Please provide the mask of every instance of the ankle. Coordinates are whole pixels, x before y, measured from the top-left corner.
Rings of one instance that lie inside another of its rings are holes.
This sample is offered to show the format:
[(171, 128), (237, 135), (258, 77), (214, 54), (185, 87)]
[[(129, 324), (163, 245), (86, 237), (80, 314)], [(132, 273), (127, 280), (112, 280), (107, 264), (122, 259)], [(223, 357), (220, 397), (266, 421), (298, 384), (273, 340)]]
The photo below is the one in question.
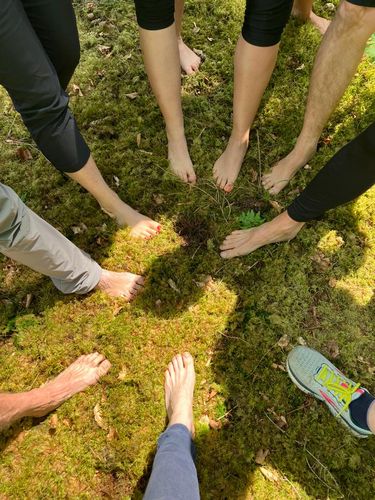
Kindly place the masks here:
[(250, 132), (248, 131), (237, 131), (233, 129), (229, 140), (232, 144), (239, 145), (248, 145), (249, 141)]

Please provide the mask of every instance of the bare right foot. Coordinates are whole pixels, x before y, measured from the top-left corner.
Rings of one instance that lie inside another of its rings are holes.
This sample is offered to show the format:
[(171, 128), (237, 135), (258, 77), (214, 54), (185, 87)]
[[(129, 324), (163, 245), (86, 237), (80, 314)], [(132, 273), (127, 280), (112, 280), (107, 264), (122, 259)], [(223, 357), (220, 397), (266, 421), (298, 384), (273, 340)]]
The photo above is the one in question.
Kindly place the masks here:
[(258, 227), (244, 230), (237, 230), (228, 235), (220, 247), (221, 252), (220, 254), (222, 258), (227, 259), (247, 255), (259, 248), (268, 244), (292, 240), (304, 226), (304, 223), (297, 222), (290, 218), (286, 211), (269, 222), (267, 222)]
[(101, 278), (96, 288), (104, 292), (112, 297), (124, 297), (128, 302), (134, 299), (137, 294), (143, 289), (144, 279), (142, 276), (126, 272), (115, 272), (104, 270), (102, 270)]
[(189, 153), (185, 136), (183, 135), (177, 138), (172, 138), (168, 133), (168, 158), (172, 172), (183, 181), (190, 184), (194, 185), (196, 181), (196, 176), (191, 159)]
[(227, 146), (225, 150), (216, 162), (213, 170), (214, 178), (218, 187), (222, 189), (226, 192), (230, 192), (233, 190), (234, 184), (239, 174), (249, 143), (249, 139), (247, 138), (241, 140), (237, 140), (230, 137)]
[(81, 356), (54, 379), (37, 389), (25, 394), (28, 401), (29, 408), (25, 410), (23, 416), (41, 417), (48, 414), (74, 395), (97, 383), (99, 379), (107, 373), (111, 367), (111, 363), (101, 354), (96, 352), (91, 354)]
[(274, 165), (270, 171), (262, 176), (262, 182), (263, 186), (270, 194), (275, 195), (279, 193), (289, 182), (298, 170), (308, 163), (316, 152), (316, 144), (307, 148), (302, 149), (296, 147), (283, 159)]
[(121, 227), (128, 226), (131, 228), (130, 235), (135, 238), (145, 239), (149, 239), (158, 234), (161, 230), (160, 224), (135, 210), (121, 200), (116, 193), (112, 191), (111, 200), (106, 205), (102, 204), (102, 210), (108, 215), (116, 220), (117, 224)]
[(187, 75), (191, 75), (198, 71), (201, 61), (200, 57), (184, 43), (180, 36), (178, 39), (178, 44), (180, 63), (182, 69)]
[(165, 401), (169, 422), (169, 426), (176, 424), (182, 424), (186, 426), (193, 436), (194, 432), (193, 413), (192, 409), (193, 403), (193, 395), (195, 383), (195, 377), (194, 362), (192, 356), (188, 353), (184, 353), (183, 355), (179, 354), (174, 357), (171, 363), (169, 363), (168, 368), (165, 373)]

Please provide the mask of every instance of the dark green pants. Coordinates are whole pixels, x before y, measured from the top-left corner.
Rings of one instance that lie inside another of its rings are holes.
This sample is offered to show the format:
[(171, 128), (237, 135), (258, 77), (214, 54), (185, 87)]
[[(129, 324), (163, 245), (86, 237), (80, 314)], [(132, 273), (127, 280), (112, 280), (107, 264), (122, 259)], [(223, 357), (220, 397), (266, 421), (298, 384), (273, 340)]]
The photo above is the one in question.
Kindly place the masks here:
[(86, 163), (90, 154), (89, 149), (80, 133), (68, 106), (69, 102), (65, 89), (79, 61), (80, 49), (76, 22), (71, 0), (0, 0), (0, 84), (6, 88), (17, 110), (21, 115), (25, 124), (41, 151), (56, 168), (65, 172), (74, 172), (80, 170)]

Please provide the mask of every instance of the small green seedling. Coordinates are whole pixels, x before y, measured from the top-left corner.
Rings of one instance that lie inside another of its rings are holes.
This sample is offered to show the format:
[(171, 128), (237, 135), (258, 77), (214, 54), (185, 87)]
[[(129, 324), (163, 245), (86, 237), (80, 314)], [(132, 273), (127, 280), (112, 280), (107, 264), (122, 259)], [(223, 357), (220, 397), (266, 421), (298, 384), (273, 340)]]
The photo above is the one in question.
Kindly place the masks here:
[(242, 212), (238, 218), (241, 230), (242, 229), (248, 229), (253, 227), (257, 227), (265, 222), (265, 219), (261, 216), (259, 212), (254, 212), (254, 210), (250, 210), (252, 211)]

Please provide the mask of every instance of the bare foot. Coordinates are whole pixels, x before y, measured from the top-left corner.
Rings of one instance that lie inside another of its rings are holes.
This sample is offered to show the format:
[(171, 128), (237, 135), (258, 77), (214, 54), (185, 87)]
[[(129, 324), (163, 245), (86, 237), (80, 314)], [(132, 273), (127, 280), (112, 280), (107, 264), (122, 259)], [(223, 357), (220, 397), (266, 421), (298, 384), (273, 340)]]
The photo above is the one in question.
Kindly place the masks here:
[(314, 27), (318, 29), (321, 34), (324, 35), (330, 24), (330, 20), (328, 20), (315, 14), (309, 7), (307, 3), (294, 2), (292, 13), (292, 16), (297, 18), (303, 22), (310, 20)]
[(142, 276), (126, 272), (113, 272), (105, 270), (102, 270), (102, 276), (96, 288), (104, 292), (112, 297), (122, 297), (129, 301), (133, 300), (143, 287), (144, 283), (144, 279)]
[(331, 22), (331, 21), (317, 15), (312, 11), (311, 10), (310, 16), (310, 20), (314, 27), (318, 29), (319, 32), (323, 35), (324, 35), (328, 28)]
[(144, 239), (150, 239), (161, 231), (161, 227), (160, 224), (145, 216), (133, 209), (119, 198), (115, 192), (110, 206), (102, 207), (103, 211), (112, 218), (114, 218), (120, 227), (128, 226), (132, 228), (130, 234), (132, 237)]
[(245, 230), (237, 230), (228, 235), (220, 247), (221, 253), (221, 257), (225, 259), (246, 255), (267, 244), (292, 240), (302, 228), (304, 224), (297, 222), (290, 218), (287, 212), (285, 211), (274, 219), (258, 227)]
[(270, 171), (262, 176), (262, 183), (264, 188), (271, 194), (276, 195), (286, 186), (297, 171), (308, 163), (316, 152), (316, 145), (303, 149), (295, 147), (286, 157), (274, 165)]
[(183, 181), (190, 184), (195, 184), (196, 180), (196, 176), (191, 159), (190, 158), (185, 136), (182, 136), (178, 138), (172, 138), (168, 133), (168, 158), (172, 172), (177, 176)]
[(96, 353), (81, 356), (54, 379), (41, 387), (25, 394), (29, 401), (29, 409), (25, 409), (23, 416), (41, 417), (49, 413), (75, 394), (85, 390), (88, 387), (97, 383), (99, 379), (107, 373), (111, 367), (111, 364), (102, 354)]
[(180, 36), (178, 40), (178, 45), (180, 61), (180, 65), (183, 70), (187, 75), (191, 75), (198, 71), (201, 61), (200, 57), (184, 43)]
[(195, 383), (195, 374), (193, 358), (189, 353), (184, 353), (183, 355), (179, 354), (174, 357), (171, 363), (169, 363), (168, 368), (165, 373), (165, 401), (169, 422), (169, 426), (179, 423), (185, 425), (193, 436), (194, 432), (193, 413), (192, 409), (193, 401), (193, 395)]
[(236, 140), (231, 137), (228, 142), (227, 146), (225, 150), (216, 162), (214, 166), (213, 173), (217, 186), (227, 192), (231, 192), (239, 173), (247, 150), (249, 141), (248, 138), (241, 140)]

